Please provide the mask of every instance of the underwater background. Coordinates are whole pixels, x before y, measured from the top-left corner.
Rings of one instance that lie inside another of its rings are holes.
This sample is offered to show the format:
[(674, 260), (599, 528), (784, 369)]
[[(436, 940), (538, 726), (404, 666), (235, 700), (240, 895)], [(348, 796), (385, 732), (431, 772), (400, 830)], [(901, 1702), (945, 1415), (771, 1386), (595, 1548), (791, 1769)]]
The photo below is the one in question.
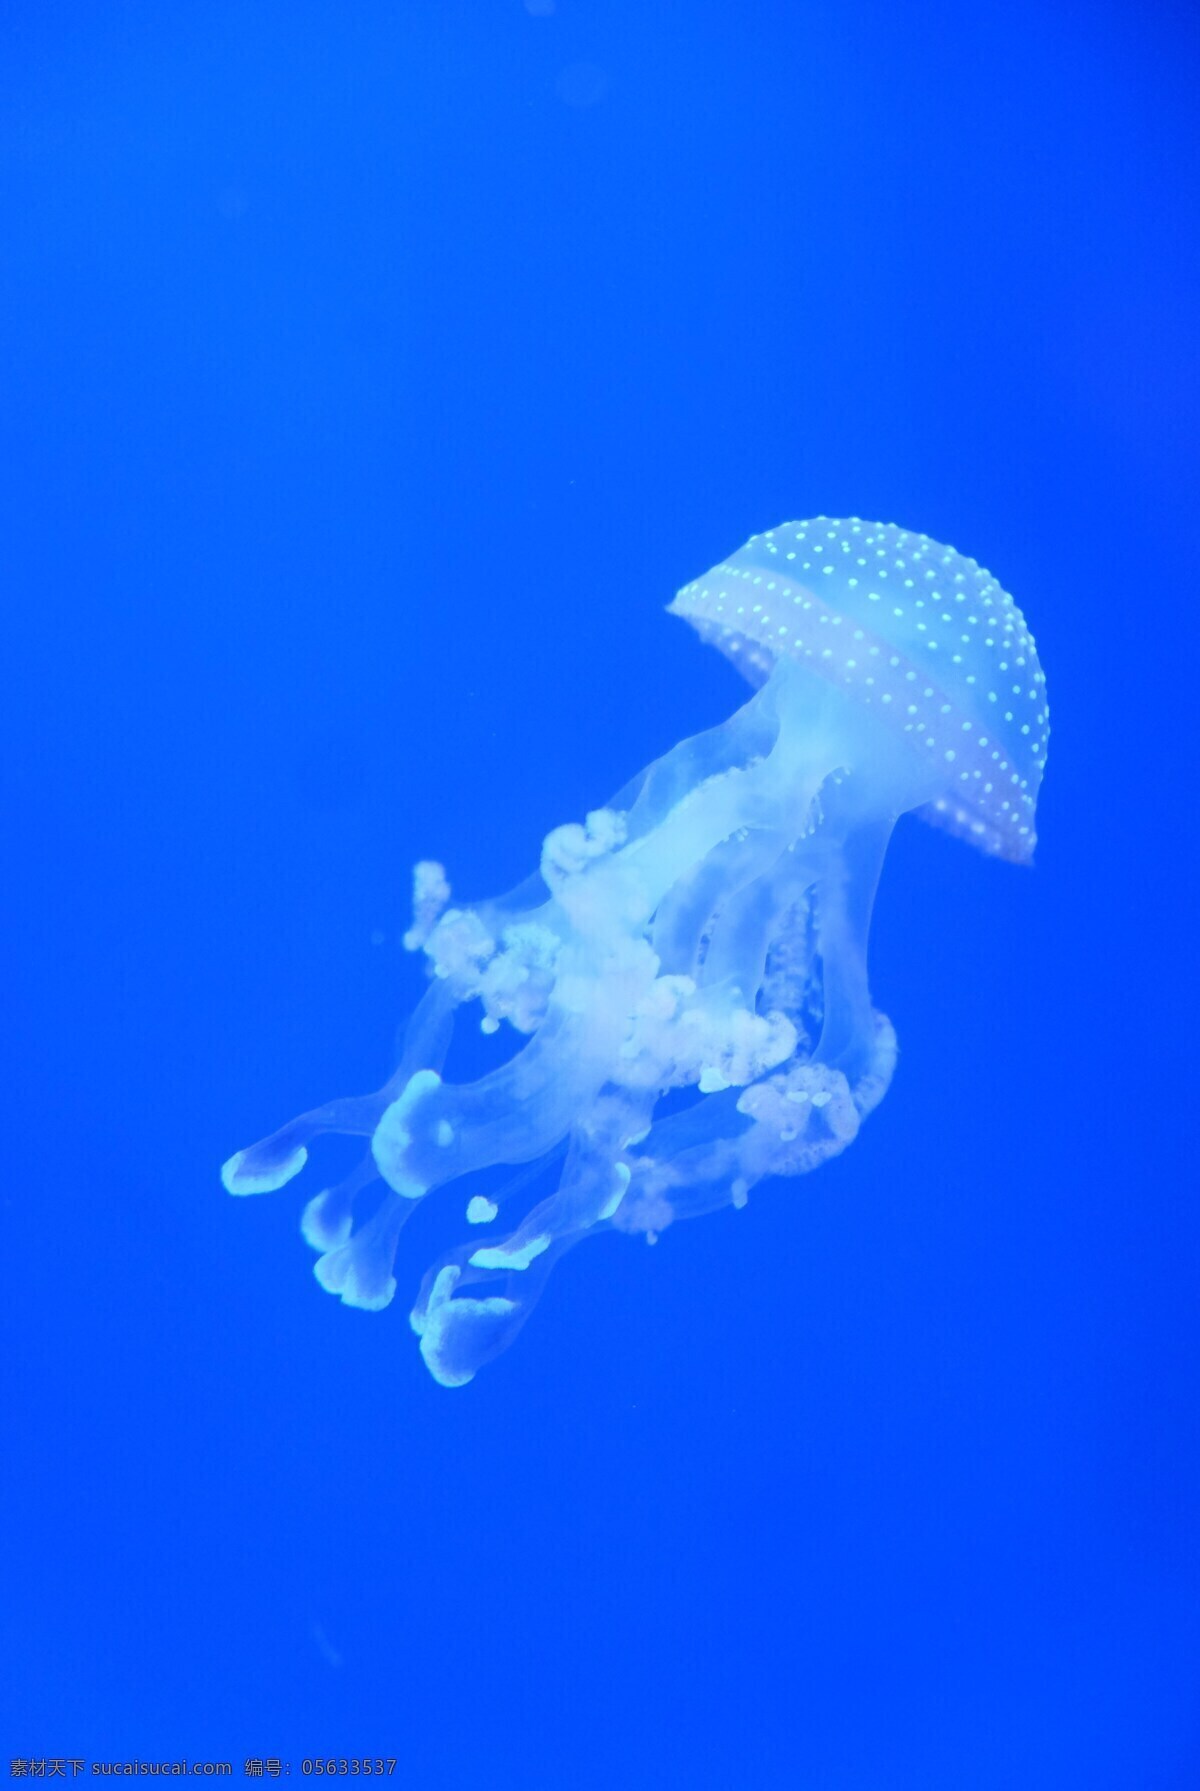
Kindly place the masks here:
[[(268, 1761), (394, 1759), (393, 1783), (430, 1788), (795, 1787), (797, 1791), (1183, 1791), (1200, 1784), (1200, 1429), (1197, 1418), (1196, 741), (1200, 29), (1189, 7), (1128, 4), (484, 0), (90, 5), (10, 0), (0, 34), (3, 385), (4, 1191), (4, 1520), (0, 1528), (1, 1761)], [(998, 862), (906, 817), (887, 855), (872, 934), (872, 989), (901, 1042), (893, 1088), (842, 1157), (660, 1238), (601, 1237), (562, 1263), (517, 1345), (461, 1391), (429, 1379), (404, 1315), (426, 1263), (463, 1234), (458, 1195), (429, 1200), (401, 1239), (398, 1301), (380, 1315), (345, 1310), (312, 1279), (296, 1191), (234, 1202), (217, 1180), (222, 1160), (305, 1106), (382, 1083), (423, 969), (403, 948), (414, 860), (439, 859), (463, 896), (500, 892), (534, 870), (544, 833), (593, 809), (676, 740), (722, 721), (745, 695), (733, 670), (663, 611), (675, 591), (760, 529), (820, 513), (901, 522), (980, 560), (1025, 610), (1047, 675), (1052, 731), (1033, 871)]]

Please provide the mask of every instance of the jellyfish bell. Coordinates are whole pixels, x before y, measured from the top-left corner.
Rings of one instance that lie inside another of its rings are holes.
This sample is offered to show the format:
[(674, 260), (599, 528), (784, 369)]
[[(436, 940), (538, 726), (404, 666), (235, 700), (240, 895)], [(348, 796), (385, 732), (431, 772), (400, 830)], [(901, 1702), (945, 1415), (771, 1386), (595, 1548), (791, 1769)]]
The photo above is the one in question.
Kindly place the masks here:
[[(398, 1068), (377, 1094), (327, 1103), (228, 1160), (222, 1178), (233, 1194), (279, 1188), (304, 1166), (312, 1138), (330, 1129), (369, 1138), (369, 1152), (349, 1179), (309, 1200), (302, 1225), (321, 1285), (348, 1304), (375, 1310), (391, 1301), (399, 1232), (411, 1211), (433, 1188), (460, 1181), (471, 1226), (491, 1223), (531, 1176), (481, 1194), (478, 1179), (496, 1167), (562, 1158), (559, 1184), (513, 1229), (459, 1246), (429, 1269), (410, 1317), (428, 1368), (442, 1385), (462, 1385), (517, 1335), (558, 1257), (587, 1234), (608, 1227), (656, 1239), (675, 1219), (745, 1202), (763, 1176), (803, 1174), (846, 1147), (888, 1087), (897, 1050), (890, 1022), (872, 1007), (866, 971), (869, 924), (881, 864), (897, 817), (911, 810), (995, 856), (1029, 863), (1048, 731), (1044, 679), (1020, 610), (987, 572), (953, 550), (892, 525), (820, 518), (763, 533), (679, 593), (670, 607), (742, 670), (755, 692), (727, 721), (670, 749), (603, 808), (546, 835), (537, 876), (508, 897), (455, 906), (442, 867), (423, 860), (414, 871), (414, 920), (404, 943), (425, 954), (430, 983), (408, 1026)], [(442, 1074), (456, 1010), (476, 1005), (484, 1032), (505, 1031), (513, 1048), (508, 1061), (473, 1083), (453, 1085)]]
[(991, 854), (1030, 864), (1036, 842), (1035, 811), (1049, 736), (1044, 677), (1021, 610), (988, 571), (953, 549), (893, 525), (820, 517), (758, 534), (725, 561), (681, 589), (669, 608), (730, 659), (754, 686), (761, 686), (781, 661), (790, 660), (841, 690), (854, 706), (881, 717), (892, 735), (900, 736), (938, 788), (918, 813)]

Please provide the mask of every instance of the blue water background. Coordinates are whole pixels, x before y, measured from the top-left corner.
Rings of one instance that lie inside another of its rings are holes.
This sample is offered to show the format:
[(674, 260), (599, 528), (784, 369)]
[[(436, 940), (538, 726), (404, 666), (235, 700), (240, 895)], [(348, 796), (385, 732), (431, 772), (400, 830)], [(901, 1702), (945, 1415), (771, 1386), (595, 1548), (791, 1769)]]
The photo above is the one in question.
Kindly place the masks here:
[[(769, 1791), (1184, 1791), (1200, 1783), (1195, 991), (1198, 369), (1195, 341), (1200, 40), (1189, 9), (1158, 4), (618, 4), (616, 0), (157, 5), (8, 0), (1, 48), (5, 897), (4, 1429), (0, 1730), (4, 1756), (229, 1758), (394, 1755), (397, 1783), (442, 1791), (723, 1786)], [(496, 893), (533, 869), (542, 836), (741, 700), (734, 672), (662, 611), (674, 590), (758, 529), (819, 512), (901, 521), (978, 557), (1023, 604), (1047, 670), (1053, 727), (1036, 870), (1022, 873), (906, 819), (887, 861), (873, 938), (873, 984), (903, 1051), (892, 1092), (842, 1159), (645, 1245), (610, 1234), (569, 1257), (513, 1350), (459, 1393), (429, 1380), (404, 1317), (423, 1268), (462, 1233), (460, 1198), (429, 1202), (403, 1239), (398, 1302), (382, 1316), (344, 1310), (313, 1281), (295, 1193), (233, 1202), (216, 1181), (222, 1158), (306, 1106), (380, 1083), (421, 970), (400, 948), (412, 860), (439, 857), (462, 895)]]

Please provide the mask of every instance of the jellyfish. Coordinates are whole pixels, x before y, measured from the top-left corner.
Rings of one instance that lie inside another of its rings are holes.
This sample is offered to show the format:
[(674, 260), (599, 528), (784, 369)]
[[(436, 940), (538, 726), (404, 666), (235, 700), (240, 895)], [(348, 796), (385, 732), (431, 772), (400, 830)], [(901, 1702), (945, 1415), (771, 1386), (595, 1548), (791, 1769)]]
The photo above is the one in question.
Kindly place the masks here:
[[(609, 1229), (656, 1241), (675, 1220), (745, 1203), (762, 1178), (799, 1176), (845, 1149), (888, 1088), (897, 1055), (893, 1027), (870, 1001), (867, 936), (880, 869), (897, 818), (911, 811), (989, 855), (1028, 865), (1049, 728), (1044, 676), (1021, 611), (989, 572), (953, 549), (894, 525), (822, 517), (769, 529), (679, 591), (668, 608), (736, 665), (754, 692), (728, 720), (669, 749), (603, 806), (547, 833), (537, 874), (505, 897), (457, 905), (441, 864), (417, 863), (407, 949), (424, 954), (428, 984), (407, 1025), (394, 1074), (376, 1093), (326, 1103), (228, 1159), (221, 1176), (233, 1195), (276, 1191), (303, 1169), (312, 1139), (331, 1131), (370, 1141), (353, 1173), (309, 1199), (301, 1221), (320, 1285), (350, 1306), (375, 1311), (393, 1300), (398, 1236), (419, 1201), (446, 1184), (458, 1184), (474, 1239), (451, 1250), (426, 1273), (410, 1316), (426, 1366), (441, 1386), (462, 1386), (515, 1339), (558, 1260), (584, 1237)], [(497, 1064), (472, 1082), (443, 1078), (456, 1013), (464, 1007), (496, 1041)], [(501, 1214), (530, 1183), (557, 1173), (556, 1185), (513, 1224)], [(518, 1173), (497, 1187), (502, 1165)]]

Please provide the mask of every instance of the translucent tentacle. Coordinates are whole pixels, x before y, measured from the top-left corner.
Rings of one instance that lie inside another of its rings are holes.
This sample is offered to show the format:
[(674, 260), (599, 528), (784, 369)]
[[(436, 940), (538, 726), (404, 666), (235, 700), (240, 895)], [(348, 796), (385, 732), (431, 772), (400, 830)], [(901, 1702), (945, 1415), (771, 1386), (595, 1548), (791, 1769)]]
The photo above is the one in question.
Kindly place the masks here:
[(867, 973), (867, 950), (869, 926), (878, 881), (893, 824), (889, 815), (858, 825), (823, 853), (823, 869), (816, 887), (815, 906), (817, 946), (821, 959), (824, 1023), (814, 1056), (819, 1061), (841, 1068), (852, 1080), (864, 1072), (870, 1052), (874, 1023)]
[(393, 1267), (400, 1231), (414, 1208), (398, 1195), (389, 1192), (370, 1219), (342, 1243), (324, 1253), (313, 1267), (316, 1278), (327, 1291), (338, 1294), (346, 1305), (378, 1311), (389, 1304), (396, 1290)]
[(532, 1209), (518, 1228), (505, 1237), (457, 1247), (428, 1271), (410, 1318), (425, 1361), (435, 1379), (447, 1386), (465, 1385), (482, 1366), (510, 1344), (536, 1304), (553, 1266), (566, 1251), (617, 1213), (628, 1187), (631, 1172), (618, 1155), (635, 1127), (641, 1126), (650, 1102), (636, 1099), (610, 1099), (604, 1104), (587, 1136), (577, 1139), (569, 1155), (559, 1188)]
[(861, 1121), (881, 1099), (891, 1079), (896, 1057), (895, 1035), (884, 1015), (873, 1019), (871, 1047), (863, 1073), (853, 1086), (841, 1071), (817, 1062), (794, 1062), (743, 1089), (727, 1089), (655, 1124), (628, 1157), (631, 1185), (613, 1221), (617, 1228), (657, 1236), (672, 1220), (697, 1216), (728, 1204), (744, 1206), (749, 1190), (767, 1174), (792, 1175), (809, 1172), (853, 1142)]
[(242, 1195), (273, 1192), (291, 1180), (306, 1165), (309, 1143), (324, 1132), (336, 1132), (370, 1138), (388, 1102), (381, 1095), (335, 1100), (298, 1117), (264, 1139), (232, 1155), (222, 1167), (221, 1178), (228, 1193)]
[[(785, 660), (751, 701), (722, 727), (682, 743), (633, 781), (618, 802), (546, 835), (538, 876), (499, 900), (453, 907), (444, 872), (430, 860), (418, 868), (409, 948), (423, 950), (431, 981), (404, 1033), (395, 1074), (378, 1094), (319, 1107), (226, 1163), (225, 1185), (238, 1194), (279, 1188), (303, 1167), (311, 1139), (331, 1129), (370, 1138), (370, 1156), (348, 1178), (309, 1201), (303, 1223), (321, 1285), (350, 1304), (375, 1310), (393, 1298), (396, 1240), (417, 1202), (436, 1186), (461, 1182), (474, 1237), (443, 1256), (426, 1275), (411, 1318), (431, 1373), (444, 1385), (461, 1385), (516, 1336), (561, 1254), (603, 1226), (654, 1236), (673, 1220), (744, 1200), (763, 1175), (802, 1173), (845, 1147), (888, 1083), (895, 1054), (891, 1029), (871, 1008), (866, 978), (867, 924), (894, 805), (873, 803), (871, 779), (855, 775), (856, 757), (875, 739), (846, 728), (840, 696)], [(509, 1027), (514, 1055), (474, 1083), (442, 1080), (456, 1011), (476, 1001), (484, 1031)], [(566, 1150), (560, 1184), (503, 1234), (485, 1231), (528, 1176), (499, 1189), (477, 1178), (499, 1165), (546, 1167), (547, 1154)], [(654, 1121), (655, 1104), (672, 1089), (693, 1103)]]

